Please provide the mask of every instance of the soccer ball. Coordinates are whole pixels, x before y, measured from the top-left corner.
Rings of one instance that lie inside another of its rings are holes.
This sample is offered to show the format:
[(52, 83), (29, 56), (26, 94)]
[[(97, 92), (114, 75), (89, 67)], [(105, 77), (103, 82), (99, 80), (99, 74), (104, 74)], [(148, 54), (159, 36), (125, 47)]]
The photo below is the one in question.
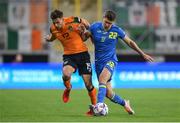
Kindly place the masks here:
[(97, 103), (94, 108), (94, 115), (97, 116), (106, 116), (108, 113), (108, 106), (104, 103)]

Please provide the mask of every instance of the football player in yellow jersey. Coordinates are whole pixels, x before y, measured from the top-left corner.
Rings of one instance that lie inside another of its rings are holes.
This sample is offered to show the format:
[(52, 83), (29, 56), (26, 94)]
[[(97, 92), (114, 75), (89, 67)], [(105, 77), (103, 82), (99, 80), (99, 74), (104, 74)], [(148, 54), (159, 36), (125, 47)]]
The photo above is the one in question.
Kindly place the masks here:
[[(78, 28), (82, 26), (87, 28), (89, 27), (89, 23), (84, 19), (76, 17), (66, 17), (68, 18), (63, 17), (63, 12), (59, 10), (54, 10), (51, 14), (51, 18), (53, 22), (51, 25), (50, 30), (50, 34), (45, 37), (46, 41), (51, 42), (57, 39), (60, 41), (64, 49), (63, 60), (63, 70), (62, 68), (63, 74), (62, 78), (66, 88), (64, 91), (62, 99), (63, 98), (64, 103), (68, 102), (70, 98), (69, 98), (72, 87), (70, 80), (71, 80), (71, 75), (78, 69), (79, 74), (83, 79), (86, 87), (88, 91), (89, 96), (91, 100), (91, 104), (94, 105), (96, 104), (96, 90), (93, 85), (92, 82), (92, 70), (90, 60), (90, 56), (88, 52), (88, 47), (87, 49), (86, 45), (82, 39)], [(92, 114), (91, 110), (86, 113), (88, 115), (92, 115)]]

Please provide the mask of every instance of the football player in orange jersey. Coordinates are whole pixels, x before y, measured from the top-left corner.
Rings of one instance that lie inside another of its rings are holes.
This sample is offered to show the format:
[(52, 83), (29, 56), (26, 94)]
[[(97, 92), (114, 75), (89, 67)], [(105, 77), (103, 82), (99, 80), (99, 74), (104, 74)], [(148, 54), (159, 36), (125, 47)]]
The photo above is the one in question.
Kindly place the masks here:
[[(76, 17), (66, 17), (68, 18), (63, 17), (63, 12), (59, 10), (54, 10), (51, 14), (51, 18), (53, 22), (51, 25), (50, 30), (51, 33), (49, 34), (45, 37), (46, 41), (51, 42), (57, 39), (60, 41), (64, 49), (63, 60), (63, 74), (62, 78), (65, 86), (66, 88), (64, 91), (63, 96), (63, 100), (66, 104), (69, 100), (70, 92), (72, 88), (72, 86), (70, 82), (72, 73), (73, 73), (78, 69), (79, 74), (83, 79), (86, 87), (88, 91), (89, 96), (91, 100), (91, 102), (94, 106), (96, 103), (96, 90), (93, 85), (92, 82), (92, 70), (90, 60), (90, 56), (88, 52), (88, 47), (87, 49), (86, 45), (81, 38), (81, 35), (78, 28), (84, 27), (87, 28), (89, 27), (89, 23), (84, 19)], [(92, 115), (92, 111), (89, 111), (85, 114), (89, 115)]]

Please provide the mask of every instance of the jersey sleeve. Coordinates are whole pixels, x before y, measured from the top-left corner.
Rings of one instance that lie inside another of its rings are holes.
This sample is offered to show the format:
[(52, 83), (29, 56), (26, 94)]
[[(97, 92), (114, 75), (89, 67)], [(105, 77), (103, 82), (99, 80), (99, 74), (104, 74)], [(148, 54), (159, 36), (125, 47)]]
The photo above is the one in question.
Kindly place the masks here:
[(120, 28), (119, 27), (117, 33), (118, 31), (118, 38), (123, 39), (124, 39), (124, 38), (126, 34), (124, 30)]

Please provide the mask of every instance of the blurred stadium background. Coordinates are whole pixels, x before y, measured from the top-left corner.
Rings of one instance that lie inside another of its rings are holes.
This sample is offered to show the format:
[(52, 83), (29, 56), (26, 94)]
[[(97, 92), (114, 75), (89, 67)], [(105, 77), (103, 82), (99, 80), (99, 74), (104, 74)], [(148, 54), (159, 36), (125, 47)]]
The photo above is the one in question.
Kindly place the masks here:
[[(63, 89), (64, 87), (61, 79), (62, 71), (61, 73), (63, 49), (59, 42), (48, 43), (44, 41), (44, 36), (49, 33), (49, 29), (51, 21), (49, 17), (51, 11), (55, 9), (59, 9), (63, 11), (65, 16), (78, 16), (87, 19), (91, 24), (95, 21), (101, 21), (104, 10), (111, 9), (115, 11), (117, 15), (116, 24), (122, 27), (131, 38), (147, 53), (151, 55), (155, 58), (156, 63), (150, 64), (145, 63), (143, 59), (135, 52), (129, 48), (119, 40), (117, 47), (117, 55), (120, 62), (113, 77), (112, 84), (114, 88), (126, 88), (120, 92), (133, 101), (139, 116), (130, 118), (124, 115), (124, 112), (120, 112), (122, 120), (119, 120), (117, 115), (118, 113), (117, 107), (112, 107), (112, 114), (110, 114), (110, 119), (87, 119), (90, 121), (180, 121), (178, 114), (180, 114), (180, 99), (179, 95), (180, 81), (180, 0), (0, 0), (0, 101), (0, 121), (87, 121), (81, 114), (87, 110), (80, 109), (75, 105), (81, 105), (85, 107), (89, 103), (87, 95), (81, 95), (86, 102), (79, 102), (78, 98), (69, 106), (75, 111), (67, 111), (68, 107), (61, 102), (62, 107), (59, 107), (59, 100), (54, 99), (58, 97), (59, 92), (55, 90), (51, 91), (46, 90), (42, 91), (37, 90), (35, 91), (24, 89)], [(75, 73), (72, 78), (73, 88), (80, 89), (85, 88), (80, 77)], [(94, 58), (93, 51), (94, 48), (90, 41), (87, 41), (88, 47), (91, 54), (92, 63)], [(97, 78), (93, 71), (93, 83), (98, 87)], [(81, 91), (86, 91), (84, 90), (76, 90), (74, 96), (80, 97)], [(14, 64), (14, 62), (18, 62), (16, 58), (17, 54), (21, 56), (20, 60), (21, 64)], [(128, 88), (136, 88), (133, 90), (125, 90)], [(76, 119), (68, 117), (68, 115), (76, 117)], [(150, 103), (155, 99), (157, 103)], [(146, 88), (139, 91), (137, 88)], [(161, 112), (162, 108), (168, 110)], [(156, 90), (150, 90), (153, 88), (159, 88)], [(38, 105), (38, 103), (42, 104), (42, 107)], [(161, 90), (163, 87), (168, 89)], [(78, 113), (74, 110), (80, 110)], [(61, 111), (57, 111), (58, 107)], [(171, 108), (172, 105), (176, 107)], [(43, 108), (47, 109), (45, 112)], [(61, 112), (63, 110), (65, 114)]]

